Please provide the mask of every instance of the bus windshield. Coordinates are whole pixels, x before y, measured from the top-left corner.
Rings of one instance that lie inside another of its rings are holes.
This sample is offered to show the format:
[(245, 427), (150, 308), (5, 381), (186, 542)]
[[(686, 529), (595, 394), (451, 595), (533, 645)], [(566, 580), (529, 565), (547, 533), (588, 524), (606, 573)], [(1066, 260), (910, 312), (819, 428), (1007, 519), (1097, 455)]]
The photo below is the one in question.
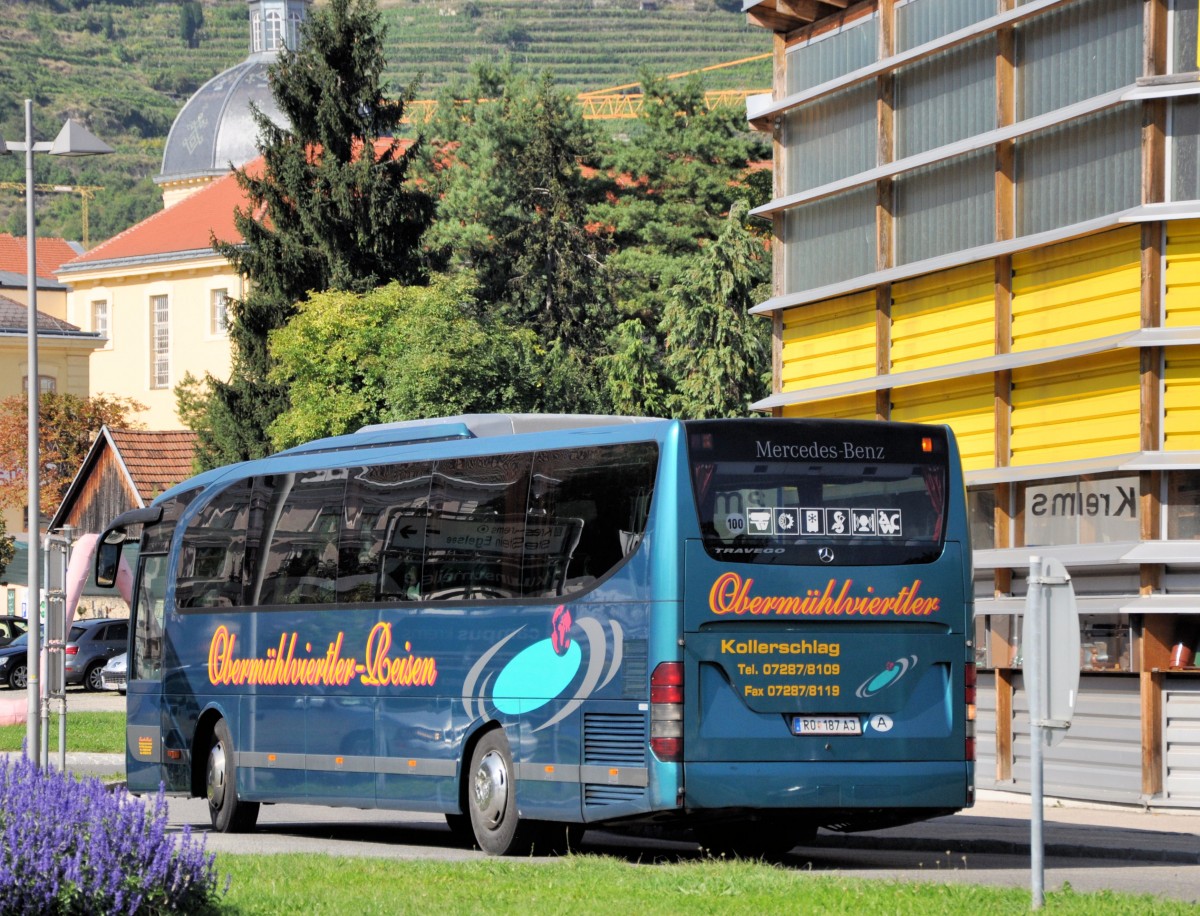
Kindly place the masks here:
[(945, 526), (948, 452), (945, 431), (935, 427), (896, 427), (862, 422), (832, 421), (805, 427), (781, 423), (764, 436), (762, 424), (699, 422), (688, 423), (690, 469), (706, 552), (713, 558), (752, 563), (794, 565), (889, 565), (932, 562), (940, 555)]

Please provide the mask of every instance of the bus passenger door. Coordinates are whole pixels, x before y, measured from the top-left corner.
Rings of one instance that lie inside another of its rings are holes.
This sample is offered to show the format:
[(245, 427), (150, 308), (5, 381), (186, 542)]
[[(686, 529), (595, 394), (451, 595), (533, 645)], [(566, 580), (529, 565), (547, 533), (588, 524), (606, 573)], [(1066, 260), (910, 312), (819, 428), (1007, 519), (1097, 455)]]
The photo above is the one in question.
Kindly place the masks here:
[(127, 667), (126, 775), (129, 790), (134, 793), (154, 793), (164, 779), (164, 753), (162, 737), (162, 681), (164, 601), (167, 572), (167, 555), (149, 555), (140, 558), (131, 615), (132, 637)]

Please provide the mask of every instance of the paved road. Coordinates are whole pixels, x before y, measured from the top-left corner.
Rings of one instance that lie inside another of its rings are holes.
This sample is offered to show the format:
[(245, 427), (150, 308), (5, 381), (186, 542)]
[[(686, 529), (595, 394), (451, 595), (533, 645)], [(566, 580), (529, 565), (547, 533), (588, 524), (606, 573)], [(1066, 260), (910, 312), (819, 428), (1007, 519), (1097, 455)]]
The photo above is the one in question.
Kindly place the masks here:
[[(114, 691), (89, 692), (80, 686), (67, 686), (66, 691), (66, 699), (68, 716), (71, 712), (84, 711), (125, 711), (125, 697)], [(27, 690), (14, 690), (3, 688), (0, 692), (0, 700), (19, 700), (25, 705), (28, 701)]]

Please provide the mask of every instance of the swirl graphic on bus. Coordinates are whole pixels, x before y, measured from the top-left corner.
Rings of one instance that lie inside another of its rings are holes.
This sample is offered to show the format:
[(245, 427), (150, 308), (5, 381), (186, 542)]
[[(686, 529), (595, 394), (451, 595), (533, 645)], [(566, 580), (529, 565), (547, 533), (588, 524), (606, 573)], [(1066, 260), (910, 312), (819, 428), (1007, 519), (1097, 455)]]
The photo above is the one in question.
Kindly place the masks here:
[(609, 621), (607, 625), (592, 617), (573, 618), (566, 606), (559, 605), (550, 619), (550, 636), (522, 649), (496, 671), (492, 663), (504, 647), (527, 628), (519, 627), (496, 642), (475, 662), (464, 679), (461, 701), (468, 717), (489, 720), (488, 701), (500, 712), (509, 715), (526, 715), (566, 695), (570, 698), (551, 718), (534, 728), (535, 732), (555, 724), (575, 712), (595, 691), (604, 687), (613, 679), (623, 659), (623, 630), (617, 622)]
[(893, 685), (917, 665), (918, 658), (915, 654), (904, 658), (900, 658), (887, 662), (883, 670), (869, 678), (856, 690), (856, 696), (866, 699), (874, 696)]

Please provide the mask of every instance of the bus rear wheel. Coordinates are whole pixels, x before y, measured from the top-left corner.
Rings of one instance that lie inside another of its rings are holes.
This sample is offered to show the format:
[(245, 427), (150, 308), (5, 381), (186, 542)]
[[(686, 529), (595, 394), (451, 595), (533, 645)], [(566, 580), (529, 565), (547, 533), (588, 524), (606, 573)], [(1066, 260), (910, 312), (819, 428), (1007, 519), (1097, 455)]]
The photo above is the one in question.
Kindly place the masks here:
[(524, 855), (531, 851), (537, 832), (537, 824), (519, 819), (512, 756), (507, 738), (502, 730), (496, 729), (485, 734), (474, 747), (467, 779), (466, 794), (471, 826), (480, 849), (493, 856)]
[(227, 833), (247, 832), (255, 826), (259, 812), (259, 804), (239, 800), (237, 796), (237, 778), (233, 744), (227, 723), (221, 718), (215, 725), (206, 768), (206, 793), (211, 821), (215, 831)]

